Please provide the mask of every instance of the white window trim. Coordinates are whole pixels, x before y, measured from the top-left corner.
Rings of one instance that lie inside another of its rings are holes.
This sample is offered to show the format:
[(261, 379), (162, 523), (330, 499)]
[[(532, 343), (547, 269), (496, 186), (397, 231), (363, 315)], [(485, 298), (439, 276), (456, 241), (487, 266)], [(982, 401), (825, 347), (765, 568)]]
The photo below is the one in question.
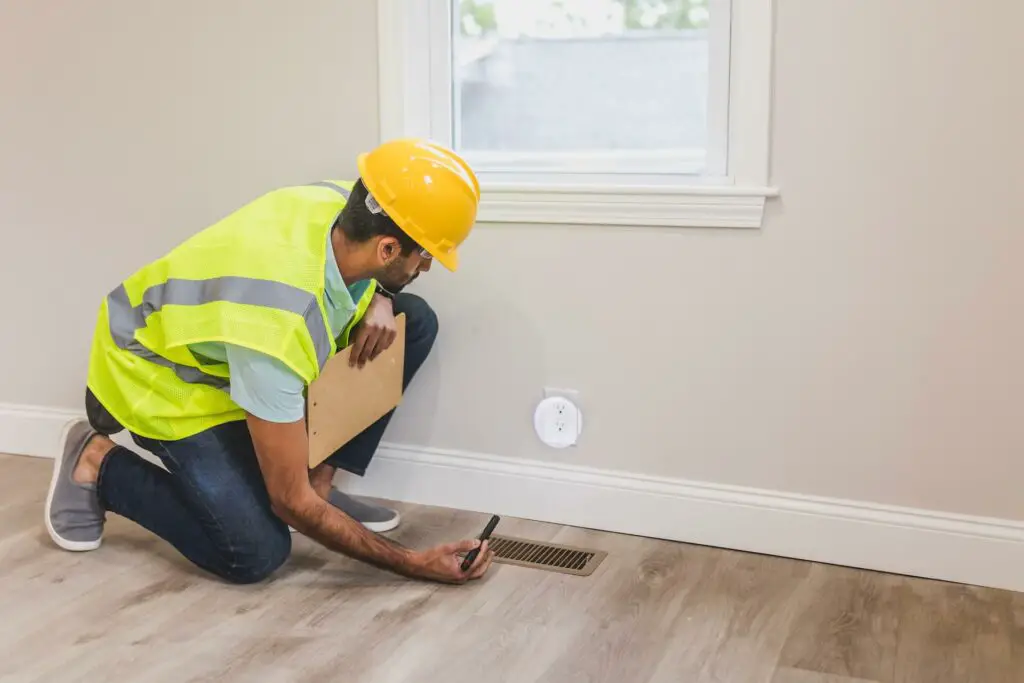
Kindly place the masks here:
[[(480, 173), (482, 195), (479, 222), (683, 227), (758, 228), (762, 226), (766, 200), (779, 194), (769, 183), (773, 19), (772, 0), (732, 0), (731, 22), (727, 176), (714, 178), (661, 175), (654, 168), (649, 176), (633, 176), (628, 184), (614, 174), (568, 178), (563, 173), (531, 174), (525, 183), (522, 174)], [(448, 60), (447, 47), (425, 37), (429, 25), (433, 31), (443, 30), (445, 23), (430, 11), (432, 2), (421, 0), (378, 0), (378, 57), (380, 136), (382, 140), (408, 136), (441, 138), (431, 126), (438, 108), (451, 101), (451, 81), (431, 82), (437, 60)]]

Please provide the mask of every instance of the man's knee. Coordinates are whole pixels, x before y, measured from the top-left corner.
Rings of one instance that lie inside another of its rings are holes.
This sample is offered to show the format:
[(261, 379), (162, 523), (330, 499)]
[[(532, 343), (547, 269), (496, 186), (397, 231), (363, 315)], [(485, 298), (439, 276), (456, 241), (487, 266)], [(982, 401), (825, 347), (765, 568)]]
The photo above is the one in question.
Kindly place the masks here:
[(415, 345), (421, 347), (426, 351), (430, 350), (438, 334), (439, 324), (437, 315), (427, 301), (417, 295), (406, 293), (397, 294), (394, 305), (394, 314), (404, 313), (406, 317), (406, 337), (407, 345)]
[(238, 584), (251, 584), (260, 582), (268, 578), (283, 565), (290, 555), (292, 544), (291, 534), (286, 526), (282, 524), (280, 529), (276, 528), (245, 544), (230, 554), (222, 575), (228, 581)]
[(124, 428), (105, 407), (94, 394), (91, 389), (86, 388), (85, 405), (87, 418), (90, 426), (100, 434), (108, 436), (118, 433), (124, 429)]

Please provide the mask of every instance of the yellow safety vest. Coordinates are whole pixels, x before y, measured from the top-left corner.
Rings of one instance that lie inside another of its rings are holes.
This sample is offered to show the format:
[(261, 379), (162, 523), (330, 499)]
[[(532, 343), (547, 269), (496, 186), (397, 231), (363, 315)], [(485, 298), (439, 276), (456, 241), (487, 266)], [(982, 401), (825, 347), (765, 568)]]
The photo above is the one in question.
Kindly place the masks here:
[(308, 384), (317, 377), (328, 359), (347, 344), (352, 327), (363, 317), (376, 289), (372, 281), (338, 340), (333, 339), (325, 307), (324, 294), (328, 233), (344, 206), (353, 182), (325, 181), (313, 185), (283, 188), (264, 195), (185, 241), (165, 256), (141, 268), (110, 293), (101, 304), (94, 333), (87, 384), (99, 401), (123, 427), (140, 436), (162, 440), (178, 440), (226, 422), (245, 419), (245, 412), (230, 398), (230, 368), (194, 356), (187, 346), (204, 342), (220, 342), (243, 346), (275, 357), (298, 374)]

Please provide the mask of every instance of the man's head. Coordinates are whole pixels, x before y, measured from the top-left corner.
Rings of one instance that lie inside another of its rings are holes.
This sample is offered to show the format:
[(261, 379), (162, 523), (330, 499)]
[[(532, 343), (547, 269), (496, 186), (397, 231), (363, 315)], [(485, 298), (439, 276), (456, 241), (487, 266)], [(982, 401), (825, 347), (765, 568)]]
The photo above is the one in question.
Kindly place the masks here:
[(395, 291), (412, 282), (422, 272), (429, 271), (433, 258), (426, 250), (407, 234), (387, 215), (368, 192), (361, 178), (355, 185), (334, 229), (340, 230), (348, 243), (361, 249), (371, 272), (370, 276), (378, 280), (384, 288)]
[(418, 139), (398, 139), (386, 142), (358, 158), (359, 180), (339, 220), (341, 230), (350, 244), (365, 245), (361, 250), (365, 267), (385, 288), (400, 288), (428, 269), (434, 260), (451, 271), (457, 270), (459, 260), (458, 249), (475, 224), (481, 190), (475, 174), (466, 162), (454, 151), (432, 142)]

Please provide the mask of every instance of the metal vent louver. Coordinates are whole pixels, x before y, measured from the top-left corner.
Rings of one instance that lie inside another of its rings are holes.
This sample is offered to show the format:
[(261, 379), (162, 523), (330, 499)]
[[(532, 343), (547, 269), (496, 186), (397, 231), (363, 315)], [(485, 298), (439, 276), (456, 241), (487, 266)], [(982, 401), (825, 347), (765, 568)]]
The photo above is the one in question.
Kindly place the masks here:
[(579, 576), (590, 576), (607, 555), (606, 552), (551, 543), (540, 542), (505, 536), (495, 535), (490, 538), (489, 546), (495, 553), (494, 562), (534, 568)]

